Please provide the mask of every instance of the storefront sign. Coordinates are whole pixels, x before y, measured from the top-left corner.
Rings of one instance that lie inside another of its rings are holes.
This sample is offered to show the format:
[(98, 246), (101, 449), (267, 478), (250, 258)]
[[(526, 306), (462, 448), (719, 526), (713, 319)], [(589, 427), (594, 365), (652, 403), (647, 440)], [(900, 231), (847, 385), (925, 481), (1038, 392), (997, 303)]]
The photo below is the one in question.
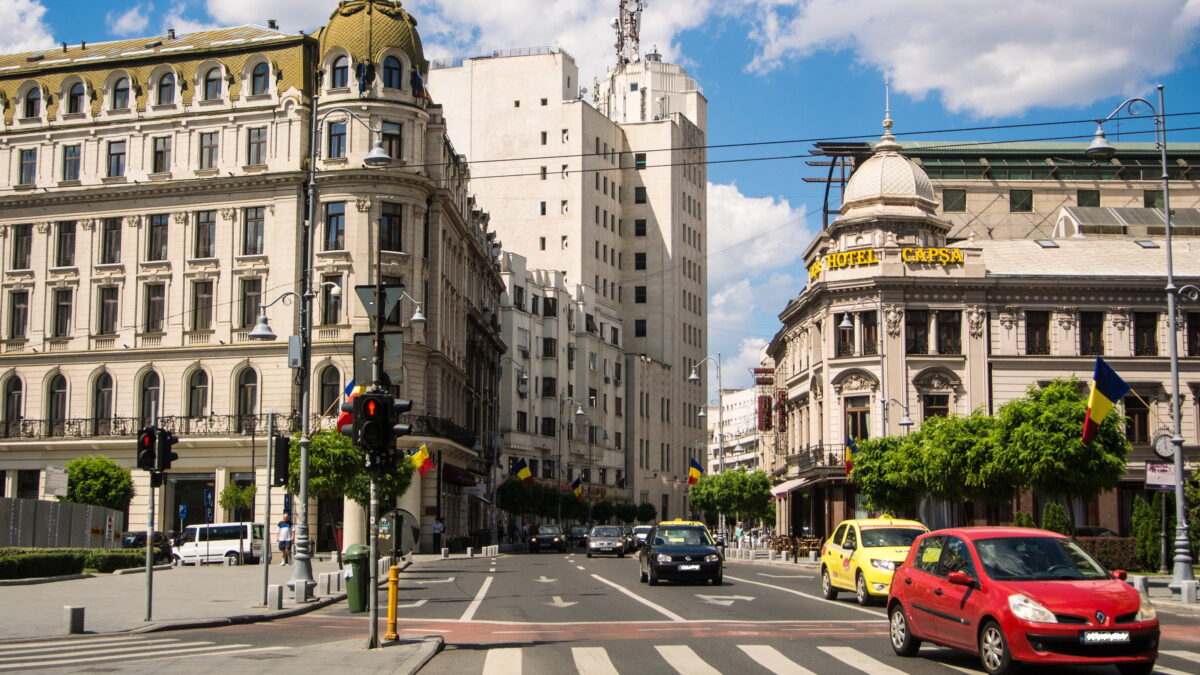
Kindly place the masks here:
[(862, 250), (830, 253), (819, 259), (809, 267), (810, 280), (816, 278), (825, 269), (838, 269), (848, 267), (854, 267), (879, 263), (879, 259), (874, 249), (863, 249)]
[(962, 249), (952, 248), (903, 248), (901, 252), (901, 259), (907, 263), (932, 263), (944, 265), (965, 263)]
[(1149, 490), (1173, 490), (1175, 483), (1175, 474), (1174, 465), (1170, 463), (1160, 462), (1146, 462), (1146, 474), (1145, 487)]

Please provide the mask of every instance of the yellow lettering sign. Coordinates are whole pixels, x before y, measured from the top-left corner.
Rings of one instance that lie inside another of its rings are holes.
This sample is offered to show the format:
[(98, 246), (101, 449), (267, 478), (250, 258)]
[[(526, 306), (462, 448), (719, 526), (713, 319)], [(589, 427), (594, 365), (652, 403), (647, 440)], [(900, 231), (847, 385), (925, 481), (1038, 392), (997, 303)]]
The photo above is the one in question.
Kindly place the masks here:
[(952, 264), (964, 264), (964, 256), (962, 250), (957, 248), (902, 248), (901, 255), (902, 261), (908, 263), (932, 263), (944, 266)]

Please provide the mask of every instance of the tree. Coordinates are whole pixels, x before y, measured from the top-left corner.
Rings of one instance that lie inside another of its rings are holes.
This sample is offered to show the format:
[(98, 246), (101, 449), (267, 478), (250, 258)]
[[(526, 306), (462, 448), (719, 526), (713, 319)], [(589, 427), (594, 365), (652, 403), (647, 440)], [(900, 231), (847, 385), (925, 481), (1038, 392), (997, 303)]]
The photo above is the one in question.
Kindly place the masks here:
[(1017, 511), (1014, 515), (1012, 525), (1014, 527), (1036, 528), (1036, 524), (1031, 515), (1023, 512)]
[(256, 492), (256, 488), (252, 483), (244, 486), (231, 482), (226, 484), (219, 496), (218, 503), (224, 509), (234, 514), (233, 518), (237, 521), (239, 512), (246, 512), (253, 509)]
[(1042, 515), (1042, 529), (1053, 531), (1069, 536), (1073, 536), (1073, 531), (1071, 521), (1062, 505), (1055, 502), (1051, 502), (1046, 505)]
[(1014, 477), (993, 461), (995, 454), (990, 438), (996, 420), (978, 410), (967, 416), (927, 418), (922, 424), (921, 431), (912, 438), (923, 459), (924, 481), (931, 496), (951, 502), (973, 502), (996, 503), (1010, 500), (1015, 492)]
[(637, 521), (644, 523), (651, 523), (656, 520), (657, 511), (653, 504), (647, 502), (643, 502), (638, 506)]
[(897, 516), (911, 516), (915, 514), (918, 503), (928, 490), (919, 440), (920, 432), (905, 436), (887, 437), (858, 441), (859, 451), (854, 454), (851, 478), (857, 485), (867, 507), (874, 510), (890, 513)]
[(614, 505), (610, 502), (606, 500), (602, 500), (593, 504), (591, 510), (592, 520), (597, 523), (607, 523), (613, 517), (614, 511)]
[(498, 486), (497, 491), (500, 507), (512, 516), (518, 516), (528, 512), (533, 504), (533, 493), (530, 487), (517, 477), (510, 477)]
[(739, 470), (733, 470), (701, 477), (690, 489), (689, 495), (693, 508), (709, 512), (725, 513), (743, 521), (758, 521), (766, 518), (769, 512), (770, 502), (770, 480), (763, 471), (746, 472)]
[(626, 524), (630, 524), (634, 522), (638, 519), (638, 506), (631, 503), (619, 503), (614, 506), (614, 514), (620, 521)]
[(104, 456), (95, 455), (80, 457), (67, 462), (65, 466), (68, 476), (67, 496), (58, 498), (62, 501), (99, 506), (123, 512), (128, 506), (135, 492), (130, 470), (123, 468), (114, 461)]
[[(1134, 498), (1132, 511), (1131, 526), (1132, 533), (1136, 540), (1136, 550), (1138, 559), (1145, 570), (1156, 571), (1160, 569), (1162, 541), (1162, 522), (1163, 492), (1155, 492), (1152, 501), (1148, 503), (1140, 494)], [(1173, 529), (1174, 520), (1173, 511), (1168, 514), (1168, 528)], [(1173, 550), (1173, 536), (1167, 547)]]

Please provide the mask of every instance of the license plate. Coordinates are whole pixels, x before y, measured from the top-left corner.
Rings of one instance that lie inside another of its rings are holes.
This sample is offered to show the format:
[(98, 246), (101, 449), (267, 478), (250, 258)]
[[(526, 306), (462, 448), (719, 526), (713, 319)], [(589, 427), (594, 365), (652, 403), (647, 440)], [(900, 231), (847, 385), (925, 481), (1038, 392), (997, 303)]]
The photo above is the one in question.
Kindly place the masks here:
[(1130, 642), (1130, 631), (1090, 631), (1082, 633), (1080, 641), (1084, 644), (1125, 644)]
[(600, 547), (599, 550), (607, 552), (612, 550), (612, 548), (610, 547)]
[(677, 568), (681, 571), (697, 571), (700, 569), (700, 565), (696, 564), (689, 565), (681, 565)]

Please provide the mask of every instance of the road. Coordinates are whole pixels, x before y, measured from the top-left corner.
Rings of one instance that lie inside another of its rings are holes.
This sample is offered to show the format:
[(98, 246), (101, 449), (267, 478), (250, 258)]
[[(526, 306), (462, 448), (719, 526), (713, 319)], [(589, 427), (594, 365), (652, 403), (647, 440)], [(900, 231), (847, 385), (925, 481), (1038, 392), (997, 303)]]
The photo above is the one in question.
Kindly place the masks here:
[[(915, 659), (892, 654), (882, 607), (859, 608), (848, 595), (833, 602), (820, 598), (813, 568), (761, 563), (727, 563), (724, 586), (663, 584), (653, 587), (639, 583), (635, 559), (587, 558), (579, 552), (433, 561), (412, 566), (401, 578), (400, 636), (441, 635), (446, 648), (420, 672), (436, 675), (544, 673), (685, 673), (692, 675), (719, 673), (869, 673), (873, 674), (982, 672), (973, 656), (926, 646)], [(29, 652), (29, 646), (0, 645), (0, 672), (44, 668), (52, 672), (77, 672), (91, 664), (107, 672), (305, 671), (306, 657), (329, 644), (359, 644), (367, 634), (366, 615), (349, 613), (345, 603), (287, 620), (237, 627), (152, 634), (129, 640), (169, 640), (136, 648), (121, 642), (50, 646), (51, 651)], [(1170, 614), (1160, 613), (1164, 637), (1158, 672), (1168, 675), (1200, 672), (1200, 616)], [(1044, 670), (1048, 673), (1117, 673), (1115, 667)]]

